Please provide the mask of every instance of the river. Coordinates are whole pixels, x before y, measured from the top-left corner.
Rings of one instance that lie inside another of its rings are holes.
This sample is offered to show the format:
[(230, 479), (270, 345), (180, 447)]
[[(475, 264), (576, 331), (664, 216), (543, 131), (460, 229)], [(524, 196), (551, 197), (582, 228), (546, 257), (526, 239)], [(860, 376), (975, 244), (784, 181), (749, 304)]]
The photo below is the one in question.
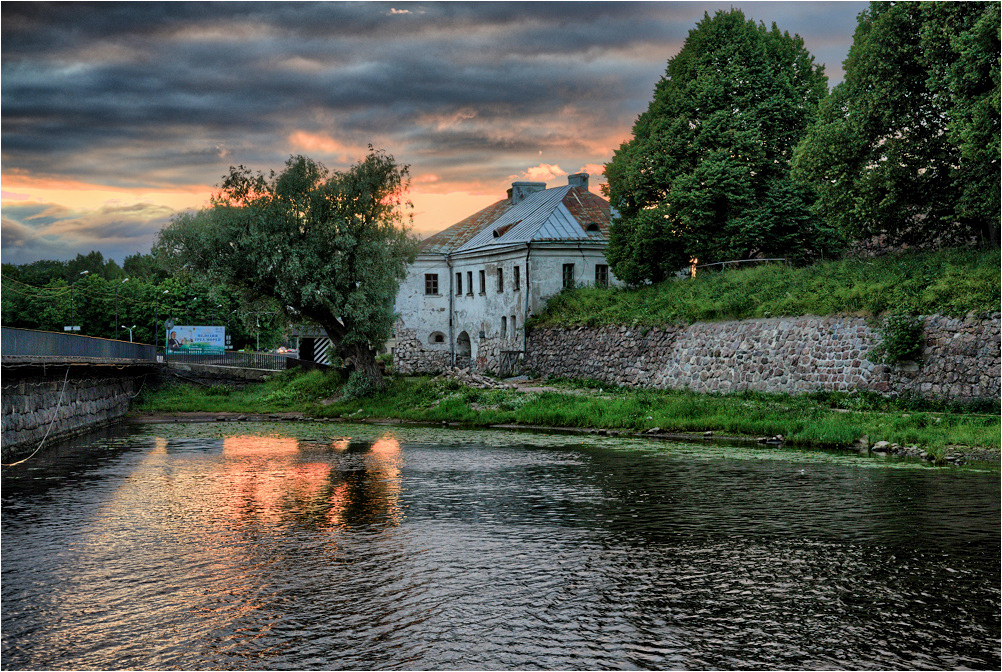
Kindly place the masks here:
[(298, 423), (254, 424), (216, 423), (127, 426), (74, 439), (2, 472), (2, 669), (948, 669), (1000, 669), (1000, 481), (998, 468), (935, 468), (922, 463), (834, 453), (706, 443), (696, 445), (610, 437)]

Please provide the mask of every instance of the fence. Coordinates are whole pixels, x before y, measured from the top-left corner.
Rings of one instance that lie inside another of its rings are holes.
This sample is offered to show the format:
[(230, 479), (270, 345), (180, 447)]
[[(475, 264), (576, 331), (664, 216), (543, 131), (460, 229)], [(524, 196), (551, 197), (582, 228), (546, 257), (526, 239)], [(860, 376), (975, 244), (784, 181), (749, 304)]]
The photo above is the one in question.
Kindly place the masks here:
[[(194, 354), (171, 352), (166, 352), (166, 361), (170, 363), (198, 364), (269, 370), (285, 370), (288, 366), (289, 356), (282, 354), (248, 353), (237, 351), (228, 351), (221, 354)], [(164, 356), (161, 348), (160, 357)]]
[(141, 360), (156, 361), (156, 347), (151, 345), (71, 334), (15, 328), (3, 327), (0, 337), (0, 353), (4, 356), (67, 357), (79, 357)]

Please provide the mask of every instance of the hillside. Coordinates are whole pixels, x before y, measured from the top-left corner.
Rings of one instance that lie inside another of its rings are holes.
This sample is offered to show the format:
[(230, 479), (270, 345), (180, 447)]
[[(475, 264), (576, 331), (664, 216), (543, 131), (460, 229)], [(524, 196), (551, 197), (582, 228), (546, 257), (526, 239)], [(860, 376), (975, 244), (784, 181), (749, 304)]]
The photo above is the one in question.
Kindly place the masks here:
[(931, 252), (908, 252), (867, 259), (851, 259), (818, 263), (800, 268), (779, 264), (703, 273), (694, 279), (674, 280), (635, 289), (586, 287), (566, 290), (550, 299), (544, 311), (533, 319), (529, 326), (591, 326), (605, 324), (632, 324), (649, 325), (763, 317), (848, 314), (877, 316), (892, 314), (936, 314), (960, 317), (970, 312), (998, 312), (1002, 295), (1000, 288), (1000, 250), (988, 250), (950, 250)]

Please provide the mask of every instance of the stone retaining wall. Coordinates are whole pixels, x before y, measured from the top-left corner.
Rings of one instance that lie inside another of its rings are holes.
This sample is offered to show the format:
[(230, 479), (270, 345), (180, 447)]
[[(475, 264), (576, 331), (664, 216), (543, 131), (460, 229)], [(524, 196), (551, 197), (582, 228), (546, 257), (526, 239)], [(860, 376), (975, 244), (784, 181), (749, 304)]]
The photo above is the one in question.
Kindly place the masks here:
[(537, 328), (530, 331), (526, 351), (526, 368), (541, 375), (593, 379), (619, 385), (671, 389), (688, 388), (698, 392), (729, 392), (746, 390), (797, 393), (819, 390), (870, 390), (889, 395), (908, 393), (965, 400), (1000, 397), (1000, 313), (959, 318), (935, 316), (924, 317), (925, 339), (921, 363), (889, 366), (870, 363), (865, 357), (881, 338), (864, 318), (844, 316), (826, 317), (769, 318), (652, 328), (622, 327), (566, 328)]
[(2, 400), (2, 419), (3, 457), (5, 461), (18, 454), (33, 451), (45, 437), (47, 445), (51, 441), (113, 423), (128, 413), (130, 401), (139, 387), (133, 376), (104, 373), (83, 376), (72, 370), (68, 379), (58, 376), (32, 376), (4, 381)]

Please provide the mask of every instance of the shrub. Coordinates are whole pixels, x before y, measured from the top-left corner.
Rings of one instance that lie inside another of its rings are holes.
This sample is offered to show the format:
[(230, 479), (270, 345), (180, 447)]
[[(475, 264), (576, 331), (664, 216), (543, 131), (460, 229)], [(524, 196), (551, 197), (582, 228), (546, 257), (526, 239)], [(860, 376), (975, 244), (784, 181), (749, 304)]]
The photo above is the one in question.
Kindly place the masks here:
[(921, 361), (921, 352), (924, 342), (924, 330), (922, 320), (917, 317), (908, 315), (892, 315), (884, 319), (883, 325), (880, 329), (881, 337), (881, 342), (867, 354), (867, 358), (874, 363), (891, 364), (908, 361)]

